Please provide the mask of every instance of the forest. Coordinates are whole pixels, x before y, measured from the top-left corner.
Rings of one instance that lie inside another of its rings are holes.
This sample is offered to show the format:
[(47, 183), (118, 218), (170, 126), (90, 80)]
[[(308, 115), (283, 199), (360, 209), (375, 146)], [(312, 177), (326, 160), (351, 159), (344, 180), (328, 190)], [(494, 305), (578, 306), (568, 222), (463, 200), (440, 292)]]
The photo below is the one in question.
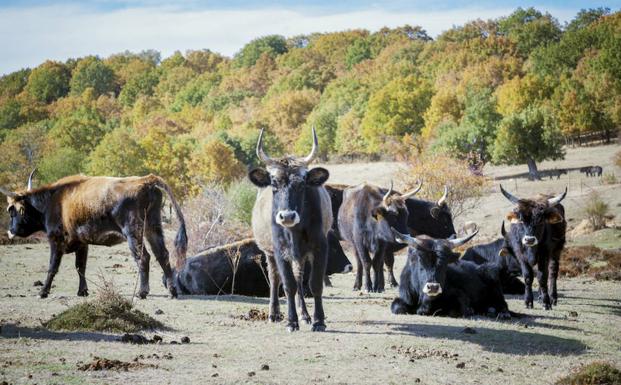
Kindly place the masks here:
[(91, 56), (60, 61), (47, 61), (34, 68), (26, 68), (0, 77), (0, 186), (23, 188), (29, 172), (36, 167), (40, 184), (72, 174), (123, 176), (156, 173), (168, 181), (180, 199), (193, 197), (209, 184), (229, 185), (257, 162), (254, 149), (260, 128), (267, 128), (266, 147), (271, 154), (307, 153), (311, 143), (311, 125), (317, 128), (322, 160), (396, 158), (401, 154), (443, 154), (467, 163), (475, 174), (486, 164), (525, 164), (533, 174), (539, 161), (563, 158), (565, 143), (576, 135), (600, 132), (615, 136), (621, 121), (621, 13), (605, 8), (582, 10), (570, 21), (562, 24), (552, 15), (533, 8), (519, 8), (507, 16), (492, 20), (478, 20), (452, 27), (433, 39), (420, 27), (408, 25), (376, 31), (356, 30), (288, 37), (273, 35), (251, 40), (230, 59), (208, 49), (177, 52), (163, 59), (158, 51), (125, 52), (105, 57)]

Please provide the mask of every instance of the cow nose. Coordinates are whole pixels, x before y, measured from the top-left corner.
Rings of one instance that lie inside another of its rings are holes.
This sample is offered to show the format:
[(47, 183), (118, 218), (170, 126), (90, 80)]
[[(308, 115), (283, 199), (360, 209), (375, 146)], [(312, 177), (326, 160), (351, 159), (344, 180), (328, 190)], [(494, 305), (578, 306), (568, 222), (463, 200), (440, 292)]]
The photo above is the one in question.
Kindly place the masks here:
[(423, 289), (423, 292), (429, 296), (436, 296), (442, 293), (442, 288), (440, 284), (438, 283), (433, 282), (429, 282), (427, 283), (426, 283)]
[(276, 222), (280, 225), (286, 227), (290, 227), (295, 226), (298, 222), (299, 224), (299, 216), (297, 212), (296, 211), (288, 210), (282, 210), (277, 213), (276, 218)]
[(522, 244), (525, 246), (530, 247), (537, 245), (538, 241), (536, 237), (532, 236), (524, 236), (522, 240)]

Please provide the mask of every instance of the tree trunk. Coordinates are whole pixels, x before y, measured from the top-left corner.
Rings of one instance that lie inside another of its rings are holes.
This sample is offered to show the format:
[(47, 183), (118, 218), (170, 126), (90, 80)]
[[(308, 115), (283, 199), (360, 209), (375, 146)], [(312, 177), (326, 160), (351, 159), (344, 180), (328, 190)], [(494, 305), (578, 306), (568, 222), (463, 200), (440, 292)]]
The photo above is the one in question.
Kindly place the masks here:
[(529, 179), (532, 180), (540, 180), (540, 179), (536, 163), (532, 158), (527, 159), (527, 163), (529, 171)]

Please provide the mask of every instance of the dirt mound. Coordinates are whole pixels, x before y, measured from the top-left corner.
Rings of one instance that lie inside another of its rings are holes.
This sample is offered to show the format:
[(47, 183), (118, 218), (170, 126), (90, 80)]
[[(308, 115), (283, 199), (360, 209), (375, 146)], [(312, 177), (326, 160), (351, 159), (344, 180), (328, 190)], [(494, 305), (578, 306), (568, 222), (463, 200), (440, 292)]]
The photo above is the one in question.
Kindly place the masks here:
[(78, 370), (83, 371), (93, 371), (114, 370), (127, 371), (131, 369), (158, 368), (157, 365), (139, 362), (136, 358), (133, 362), (126, 362), (114, 359), (110, 359), (93, 356), (93, 361), (89, 362), (91, 363), (79, 364), (77, 366)]
[(615, 384), (621, 384), (621, 370), (620, 370), (605, 362), (594, 362), (581, 367), (569, 375), (560, 379), (556, 383), (556, 385), (592, 385)]
[(247, 314), (241, 315), (237, 317), (236, 318), (247, 321), (264, 321), (268, 319), (268, 314), (264, 311), (253, 308), (249, 310)]
[(457, 360), (458, 354), (449, 352), (444, 350), (428, 349), (419, 349), (412, 346), (410, 347), (396, 346), (392, 345), (390, 349), (396, 350), (397, 353), (406, 357), (412, 362), (416, 361), (416, 360), (434, 357), (442, 359), (446, 359)]
[(163, 324), (150, 316), (133, 308), (132, 303), (110, 288), (104, 288), (95, 300), (85, 302), (71, 307), (44, 323), (45, 327), (52, 330), (89, 331), (96, 331), (119, 332), (130, 333), (147, 329), (162, 329), (166, 327)]
[(573, 246), (565, 248), (561, 254), (560, 267), (560, 275), (566, 277), (573, 277), (587, 275), (599, 280), (621, 280), (621, 250), (607, 250), (601, 249), (595, 246), (590, 245), (588, 246)]

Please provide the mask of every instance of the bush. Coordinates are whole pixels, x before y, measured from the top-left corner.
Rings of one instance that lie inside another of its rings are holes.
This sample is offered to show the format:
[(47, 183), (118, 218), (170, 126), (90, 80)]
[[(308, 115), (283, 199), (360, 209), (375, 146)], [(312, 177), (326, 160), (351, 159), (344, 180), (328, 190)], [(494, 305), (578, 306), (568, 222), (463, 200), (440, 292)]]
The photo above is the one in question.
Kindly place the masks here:
[(449, 189), (448, 203), (454, 219), (477, 205), (491, 183), (486, 177), (472, 174), (468, 166), (467, 161), (454, 159), (444, 154), (427, 154), (412, 154), (407, 161), (408, 167), (399, 173), (399, 177), (403, 182), (402, 190), (406, 191), (414, 187), (419, 179), (423, 182), (423, 189), (417, 194), (417, 198), (436, 201), (442, 196), (445, 184)]
[[(616, 153), (614, 157), (614, 163), (617, 167), (621, 167), (621, 151), (620, 151)], [(621, 134), (620, 135), (621, 137)]]
[(616, 184), (619, 183), (619, 182), (614, 172), (608, 172), (603, 174), (601, 178), (600, 183), (606, 185)]
[(556, 381), (556, 385), (594, 385), (617, 384), (621, 384), (621, 370), (620, 370), (605, 362), (593, 362), (580, 368), (573, 373)]
[(246, 178), (237, 181), (231, 184), (227, 192), (227, 196), (231, 204), (233, 218), (241, 223), (249, 226), (251, 225), (252, 211), (257, 195), (256, 187), (249, 182)]
[(609, 214), (609, 206), (601, 198), (595, 191), (588, 196), (587, 203), (584, 209), (585, 214), (587, 218), (593, 227), (594, 230), (599, 230), (605, 227), (606, 219)]

